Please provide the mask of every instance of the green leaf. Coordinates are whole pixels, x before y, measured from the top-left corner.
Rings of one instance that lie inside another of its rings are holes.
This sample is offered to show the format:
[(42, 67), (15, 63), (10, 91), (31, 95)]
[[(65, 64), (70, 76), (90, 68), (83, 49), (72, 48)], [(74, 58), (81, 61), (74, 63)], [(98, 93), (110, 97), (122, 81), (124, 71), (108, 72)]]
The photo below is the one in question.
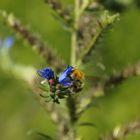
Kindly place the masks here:
[(53, 138), (48, 135), (45, 134), (41, 132), (36, 132), (36, 134), (40, 136), (45, 138), (47, 140), (53, 140)]
[(81, 126), (85, 126), (92, 127), (96, 127), (96, 125), (92, 123), (88, 122), (83, 122), (77, 125)]
[(35, 138), (35, 139), (42, 140), (55, 140), (50, 136), (41, 132), (35, 131), (29, 131), (28, 134), (28, 136), (31, 136)]

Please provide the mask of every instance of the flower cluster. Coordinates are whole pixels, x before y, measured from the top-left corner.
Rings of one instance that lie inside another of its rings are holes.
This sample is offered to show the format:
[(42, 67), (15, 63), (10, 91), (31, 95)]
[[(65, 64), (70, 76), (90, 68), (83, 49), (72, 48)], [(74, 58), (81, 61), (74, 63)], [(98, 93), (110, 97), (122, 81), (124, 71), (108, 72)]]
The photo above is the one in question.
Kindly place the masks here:
[(55, 75), (53, 70), (50, 68), (45, 68), (41, 70), (38, 70), (38, 74), (43, 78), (47, 80), (47, 84), (49, 85), (49, 90), (50, 88), (49, 93), (51, 94), (49, 94), (51, 98), (52, 98), (54, 102), (59, 103), (59, 99), (65, 98), (66, 97), (70, 95), (71, 94), (77, 93), (78, 92), (82, 90), (84, 84), (83, 83), (84, 78), (84, 74), (81, 70), (77, 69), (72, 66), (68, 66), (60, 75), (60, 76)]

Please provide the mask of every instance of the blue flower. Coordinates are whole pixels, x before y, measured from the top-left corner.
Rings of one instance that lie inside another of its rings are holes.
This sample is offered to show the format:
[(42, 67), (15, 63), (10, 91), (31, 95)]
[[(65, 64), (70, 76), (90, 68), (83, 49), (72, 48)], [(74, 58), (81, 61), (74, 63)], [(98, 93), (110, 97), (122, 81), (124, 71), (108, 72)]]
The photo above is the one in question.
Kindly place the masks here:
[(2, 44), (2, 40), (0, 38), (0, 48)]
[(6, 48), (11, 48), (13, 46), (14, 40), (12, 37), (9, 37), (5, 39), (3, 43), (3, 47)]
[(58, 80), (60, 84), (62, 84), (64, 86), (71, 86), (72, 85), (72, 81), (70, 77), (70, 74), (73, 72), (74, 68), (75, 67), (69, 66), (63, 71), (63, 72), (60, 76)]
[(45, 68), (41, 70), (38, 70), (39, 75), (44, 78), (50, 80), (50, 79), (54, 79), (54, 71), (50, 68)]

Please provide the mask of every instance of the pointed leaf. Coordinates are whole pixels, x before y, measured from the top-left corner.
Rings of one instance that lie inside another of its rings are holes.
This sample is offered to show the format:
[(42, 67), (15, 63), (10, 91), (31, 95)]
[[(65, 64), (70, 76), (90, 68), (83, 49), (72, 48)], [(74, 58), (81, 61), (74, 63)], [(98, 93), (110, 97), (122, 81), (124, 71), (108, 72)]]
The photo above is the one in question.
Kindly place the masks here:
[(32, 131), (32, 130), (28, 132), (28, 136), (32, 136), (39, 139), (40, 140), (41, 140), (42, 137), (42, 140), (44, 139), (45, 140), (55, 140), (50, 136), (41, 132), (36, 131)]
[(92, 123), (88, 122), (83, 122), (78, 125), (80, 126), (85, 126), (92, 127), (96, 127), (96, 125)]

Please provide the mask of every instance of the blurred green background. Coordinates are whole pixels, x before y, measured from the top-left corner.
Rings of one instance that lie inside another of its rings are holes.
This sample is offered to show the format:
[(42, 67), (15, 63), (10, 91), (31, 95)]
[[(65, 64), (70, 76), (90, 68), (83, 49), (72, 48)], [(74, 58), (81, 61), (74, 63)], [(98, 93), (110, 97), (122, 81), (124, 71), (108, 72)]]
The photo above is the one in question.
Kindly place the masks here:
[[(29, 140), (34, 139), (27, 135), (30, 130), (35, 130), (43, 132), (55, 137), (56, 135), (56, 128), (47, 114), (38, 102), (36, 97), (25, 83), (14, 77), (8, 72), (2, 71), (0, 68), (0, 140)], [(97, 48), (89, 62), (86, 66), (87, 70), (86, 72), (95, 75), (109, 75), (122, 69), (138, 62), (140, 58), (140, 9), (134, 4), (129, 4), (121, 14), (120, 21), (108, 32), (104, 35), (102, 41)], [(107, 134), (118, 125), (124, 124), (136, 119), (140, 118), (140, 76), (131, 78), (114, 88), (107, 91), (107, 95), (100, 98), (96, 101), (99, 108), (91, 108), (81, 117), (80, 121), (92, 122), (97, 125), (95, 128), (89, 127), (77, 127), (79, 134), (86, 140), (95, 140), (99, 138), (99, 135)], [(63, 30), (60, 25), (52, 16), (51, 11), (42, 0), (26, 0), (22, 1), (16, 0), (0, 0), (0, 9), (2, 9), (15, 14), (22, 22), (31, 27), (33, 31), (40, 33), (41, 37), (53, 48), (57, 51), (59, 56), (64, 59), (66, 63), (69, 63), (70, 51), (70, 34)], [(32, 65), (38, 68), (46, 66), (45, 63), (41, 57), (29, 47), (28, 43), (18, 36), (13, 33), (13, 31), (3, 24), (1, 17), (0, 20), (0, 37), (3, 38), (10, 35), (14, 36), (15, 40), (14, 46), (11, 50), (11, 55), (13, 62), (29, 66)], [(136, 134), (126, 138), (125, 140), (140, 140), (140, 134)], [(63, 0), (63, 4), (72, 4), (73, 0)], [(105, 70), (103, 70), (98, 66), (99, 62), (105, 64)]]

